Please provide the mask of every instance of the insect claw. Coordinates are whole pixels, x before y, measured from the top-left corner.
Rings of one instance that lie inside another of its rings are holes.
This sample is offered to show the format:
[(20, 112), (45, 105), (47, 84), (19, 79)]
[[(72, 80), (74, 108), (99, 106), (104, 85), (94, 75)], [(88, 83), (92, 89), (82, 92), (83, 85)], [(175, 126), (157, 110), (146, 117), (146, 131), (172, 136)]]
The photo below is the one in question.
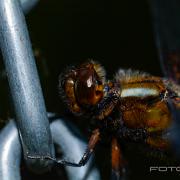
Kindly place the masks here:
[(50, 160), (54, 162), (57, 162), (57, 159), (50, 156), (46, 156), (32, 155), (34, 156), (28, 155), (27, 158), (32, 159), (46, 160)]

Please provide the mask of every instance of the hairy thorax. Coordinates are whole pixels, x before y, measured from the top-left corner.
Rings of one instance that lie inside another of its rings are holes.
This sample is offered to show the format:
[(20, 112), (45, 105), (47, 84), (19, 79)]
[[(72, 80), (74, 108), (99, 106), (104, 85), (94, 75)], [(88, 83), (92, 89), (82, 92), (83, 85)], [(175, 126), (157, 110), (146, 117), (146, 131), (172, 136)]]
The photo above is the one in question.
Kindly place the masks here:
[(156, 77), (139, 75), (140, 76), (132, 76), (132, 77), (128, 79), (126, 78), (125, 80), (121, 78), (120, 80), (119, 80), (121, 84), (120, 91), (121, 100), (118, 108), (121, 112), (124, 125), (130, 128), (144, 128), (149, 132), (162, 131), (166, 129), (170, 126), (172, 120), (170, 112), (168, 108), (167, 101), (165, 100), (167, 91), (164, 83), (162, 79)]

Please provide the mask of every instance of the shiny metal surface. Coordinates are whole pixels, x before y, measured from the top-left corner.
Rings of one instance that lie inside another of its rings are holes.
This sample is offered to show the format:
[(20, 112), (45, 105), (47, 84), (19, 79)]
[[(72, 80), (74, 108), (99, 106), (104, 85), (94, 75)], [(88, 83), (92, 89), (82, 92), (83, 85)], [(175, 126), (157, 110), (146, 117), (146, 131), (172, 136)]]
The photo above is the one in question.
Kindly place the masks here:
[(19, 0), (0, 0), (0, 46), (3, 57), (4, 62), (7, 73), (11, 93), (18, 126), (21, 137), (21, 141), (23, 146), (24, 157), (29, 168), (39, 173), (49, 170), (51, 167), (51, 162), (47, 160), (28, 159), (27, 157), (28, 155), (49, 156), (54, 157), (54, 148), (50, 132), (49, 122), (47, 116), (43, 97), (38, 75), (35, 63), (30, 41), (26, 24), (25, 20)]
[(180, 46), (180, 38), (179, 40), (180, 34), (180, 26), (179, 22), (180, 14), (180, 1), (174, 0), (169, 1), (167, 0), (148, 0), (149, 5), (152, 18), (152, 23), (154, 31), (155, 41), (158, 52), (159, 58), (161, 62), (161, 65), (164, 75), (169, 78), (171, 77), (167, 69), (166, 65), (166, 61), (167, 55), (173, 52), (179, 52)]
[(3, 180), (20, 180), (20, 164), (22, 151), (19, 137), (17, 128), (15, 122), (11, 120), (6, 126), (0, 133), (0, 175), (0, 179)]
[(39, 1), (40, 0), (20, 0), (21, 5), (24, 13), (27, 14), (30, 10), (36, 6)]
[[(20, 180), (21, 178), (20, 172), (21, 148), (20, 141), (17, 128), (15, 122), (11, 120), (6, 126), (0, 133), (0, 180)], [(54, 114), (49, 114), (49, 117), (54, 119), (50, 126), (54, 142), (60, 147), (65, 158), (67, 158), (71, 160), (78, 161), (82, 155), (86, 147), (86, 142), (82, 138), (77, 129), (71, 124), (59, 118), (54, 118)], [(65, 167), (69, 180), (79, 180), (83, 179), (92, 180), (100, 180), (100, 175), (98, 169), (95, 167), (90, 168), (92, 160), (85, 166), (80, 168), (70, 167)]]
[(173, 149), (176, 154), (178, 159), (180, 160), (180, 137), (179, 139), (180, 135), (180, 111), (177, 107), (173, 106), (175, 105), (171, 102), (168, 103), (170, 109), (172, 113), (172, 117), (174, 121), (173, 122), (170, 128), (169, 127), (170, 134), (169, 132), (168, 138), (170, 139)]
[[(179, 21), (180, 17), (180, 1), (176, 0), (170, 0), (172, 1), (164, 0), (148, 0), (149, 5), (152, 18), (152, 23), (154, 30), (155, 41), (158, 52), (159, 57), (164, 75), (167, 78), (173, 79), (174, 82), (179, 83), (179, 76), (174, 72), (179, 73), (180, 68), (179, 65), (180, 57), (179, 59), (180, 47), (180, 25)], [(180, 110), (174, 106), (174, 104), (170, 101), (169, 100), (168, 104), (172, 114), (174, 120), (170, 129), (169, 137), (173, 145), (175, 151), (178, 155), (180, 159), (180, 138), (179, 140), (180, 134)], [(170, 59), (170, 55), (174, 55), (175, 59), (176, 60)]]
[[(0, 0), (0, 19), (1, 23), (0, 30), (0, 45), (7, 73), (15, 111), (18, 129), (14, 121), (10, 121), (8, 125), (0, 132), (0, 180), (21, 180), (20, 169), (20, 165), (22, 148), (26, 162), (30, 169), (37, 173), (43, 173), (51, 168), (52, 164), (49, 160), (41, 159), (30, 159), (26, 156), (49, 156), (54, 157), (54, 149), (45, 107), (41, 89), (34, 59), (27, 29), (22, 9), (26, 14), (37, 2), (37, 0), (27, 1), (29, 0)], [(60, 120), (55, 120), (51, 125), (54, 142), (60, 146), (61, 146), (64, 156), (76, 160), (81, 157), (85, 149), (86, 144), (79, 136), (75, 136), (71, 131), (74, 127), (70, 130), (64, 121)], [(83, 178), (91, 180), (96, 179), (101, 179), (98, 170), (94, 167), (90, 169), (91, 162), (87, 166), (80, 168), (66, 167), (67, 172), (69, 179), (83, 179)], [(73, 141), (73, 153), (71, 147)]]
[[(81, 158), (85, 151), (87, 146), (86, 142), (82, 140), (82, 136), (79, 135), (77, 136), (78, 133), (74, 133), (78, 131), (75, 127), (68, 123), (68, 121), (65, 121), (61, 119), (58, 119), (51, 123), (51, 130), (54, 143), (61, 147), (61, 149), (63, 153), (63, 159), (66, 159), (73, 162), (78, 162)], [(81, 167), (74, 167), (66, 166), (65, 168), (67, 172), (68, 178), (71, 180), (79, 180), (83, 179), (90, 180), (98, 180), (100, 179), (100, 175), (97, 169), (93, 166), (91, 169), (92, 157), (85, 166)]]

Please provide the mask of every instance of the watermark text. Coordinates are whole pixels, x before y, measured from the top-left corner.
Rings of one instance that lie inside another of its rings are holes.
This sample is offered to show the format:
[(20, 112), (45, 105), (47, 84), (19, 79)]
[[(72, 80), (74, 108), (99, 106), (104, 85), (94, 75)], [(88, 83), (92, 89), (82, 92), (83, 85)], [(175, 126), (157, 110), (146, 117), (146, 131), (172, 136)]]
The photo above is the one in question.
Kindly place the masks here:
[(150, 173), (155, 172), (179, 172), (180, 174), (180, 166), (150, 166), (150, 170), (149, 168)]

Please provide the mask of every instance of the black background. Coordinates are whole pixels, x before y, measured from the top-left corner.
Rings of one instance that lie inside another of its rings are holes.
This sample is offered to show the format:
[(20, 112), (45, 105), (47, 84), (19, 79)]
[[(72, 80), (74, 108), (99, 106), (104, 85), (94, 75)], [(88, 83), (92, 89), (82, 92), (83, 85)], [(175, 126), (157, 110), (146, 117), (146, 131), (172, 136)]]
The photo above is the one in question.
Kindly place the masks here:
[[(114, 1), (98, 0), (75, 0), (77, 1), (69, 0), (50, 0), (52, 1), (43, 0), (27, 15), (27, 24), (29, 29), (33, 47), (40, 49), (45, 58), (48, 69), (50, 75), (44, 84), (42, 79), (43, 89), (48, 110), (51, 111), (60, 111), (61, 104), (57, 98), (58, 94), (57, 85), (58, 87), (58, 76), (64, 68), (72, 64), (77, 64), (91, 58), (101, 63), (105, 67), (108, 77), (112, 78), (114, 73), (118, 70), (119, 67), (137, 69), (151, 73), (155, 75), (161, 75), (161, 71), (155, 46), (155, 42), (153, 36), (153, 31), (151, 19), (147, 2), (142, 0), (136, 1), (128, 0), (124, 1), (112, 0)], [(49, 80), (49, 84), (45, 83)]]

